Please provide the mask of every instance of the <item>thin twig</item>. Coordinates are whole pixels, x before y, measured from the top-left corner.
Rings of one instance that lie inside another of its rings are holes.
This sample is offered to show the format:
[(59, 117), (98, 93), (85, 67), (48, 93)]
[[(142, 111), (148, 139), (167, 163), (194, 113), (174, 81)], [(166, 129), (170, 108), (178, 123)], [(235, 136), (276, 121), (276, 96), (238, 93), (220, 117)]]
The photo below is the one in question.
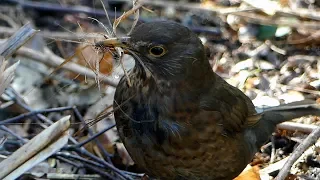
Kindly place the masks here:
[[(120, 179), (127, 179), (131, 180), (132, 178), (123, 173), (126, 173), (122, 171), (121, 171), (115, 167), (111, 164), (110, 164), (103, 159), (101, 159), (84, 149), (83, 147), (79, 148), (75, 147), (74, 150), (91, 158), (97, 162), (104, 165), (105, 168), (108, 168), (113, 171), (116, 172)], [(17, 96), (14, 98), (13, 96), (13, 98), (19, 106), (20, 106), (24, 109), (30, 112), (30, 111), (34, 111), (27, 105), (23, 103), (20, 96), (12, 89), (10, 89), (15, 96)], [(41, 114), (37, 114), (36, 117), (47, 123), (52, 124), (53, 122)], [(78, 143), (73, 137), (69, 136), (69, 140), (74, 144), (78, 144)]]
[(270, 164), (274, 163), (276, 156), (275, 142), (275, 138), (273, 135), (271, 138), (272, 150), (271, 151)]
[[(99, 140), (93, 138), (98, 147), (103, 154), (105, 159), (106, 157), (108, 161), (111, 165), (112, 163), (110, 158), (112, 155), (105, 150), (103, 146)], [(76, 107), (73, 107), (73, 110), (77, 118), (86, 126), (86, 122), (85, 121), (81, 115), (79, 111)], [(87, 127), (90, 137), (94, 136), (94, 134), (90, 127)]]
[(83, 148), (76, 148), (75, 151), (83, 155), (88, 156), (94, 160), (102, 164), (106, 167), (112, 170), (118, 174), (119, 174), (121, 178), (122, 177), (126, 179), (132, 180), (132, 178), (128, 176), (121, 171), (117, 168), (103, 160), (96, 156), (90, 153), (86, 150)]
[(73, 146), (80, 147), (81, 147), (90, 142), (94, 139), (98, 137), (107, 131), (115, 127), (115, 123), (114, 125), (112, 125), (104, 129), (99, 132), (94, 134), (87, 139)]
[(287, 176), (292, 166), (297, 159), (302, 155), (305, 150), (317, 141), (320, 137), (320, 127), (319, 127), (313, 131), (299, 146), (295, 149), (293, 153), (288, 160), (284, 166), (280, 171), (277, 177), (275, 178), (278, 180), (284, 180)]
[(37, 110), (23, 114), (20, 115), (12, 118), (10, 118), (0, 121), (0, 125), (4, 125), (9, 123), (13, 123), (19, 121), (20, 121), (26, 118), (37, 115), (38, 114), (54, 112), (59, 112), (68, 110), (72, 110), (72, 107), (60, 107), (58, 108), (54, 108), (42, 110)]
[[(137, 10), (133, 12), (134, 16), (134, 20), (132, 26), (130, 30), (127, 34), (130, 35), (137, 24), (139, 19), (140, 13), (139, 9), (137, 9)], [(138, 0), (133, 0), (133, 7), (137, 6), (138, 4)], [(142, 5), (141, 7), (143, 7)]]
[(17, 29), (19, 28), (19, 25), (10, 17), (2, 13), (0, 13), (0, 19), (5, 20), (12, 28)]
[[(107, 11), (104, 4), (102, 0), (100, 0), (100, 4), (101, 3), (106, 16), (108, 23), (110, 27), (111, 28), (112, 28), (112, 24)], [(113, 30), (111, 35), (113, 36), (116, 36), (115, 32)]]
[(273, 19), (262, 15), (254, 14), (246, 12), (235, 12), (237, 13), (233, 13), (233, 14), (250, 23), (255, 23), (267, 25), (286, 26), (290, 27), (299, 28), (305, 28), (316, 29), (320, 29), (320, 25), (318, 22), (314, 21), (299, 21), (293, 22), (289, 19)]
[(115, 20), (114, 24), (113, 25), (113, 29), (116, 29), (119, 24), (122, 20), (127, 18), (131, 15), (135, 13), (138, 9), (142, 7), (142, 4), (138, 4), (136, 5), (131, 9)]
[(284, 122), (282, 123), (277, 125), (277, 128), (285, 130), (296, 131), (307, 133), (310, 133), (315, 130), (318, 126), (309, 124), (304, 124), (293, 122)]

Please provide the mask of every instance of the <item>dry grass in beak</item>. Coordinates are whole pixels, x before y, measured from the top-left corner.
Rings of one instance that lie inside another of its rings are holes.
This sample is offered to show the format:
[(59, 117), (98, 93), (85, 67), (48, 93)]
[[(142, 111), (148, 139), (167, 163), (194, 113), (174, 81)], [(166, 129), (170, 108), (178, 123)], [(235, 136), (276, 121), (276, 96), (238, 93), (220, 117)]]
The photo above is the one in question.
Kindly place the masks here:
[[(107, 19), (109, 23), (109, 26), (112, 27), (112, 32), (99, 21), (97, 19), (91, 18), (92, 20), (96, 21), (104, 28), (106, 33), (104, 36), (107, 40), (96, 42), (94, 45), (98, 51), (102, 52), (102, 53), (107, 51), (110, 52), (110, 51), (116, 53), (115, 56), (117, 56), (120, 62), (125, 75), (129, 86), (131, 87), (132, 86), (127, 72), (124, 67), (123, 60), (123, 55), (124, 55), (126, 51), (125, 47), (120, 45), (111, 47), (107, 45), (117, 43), (116, 39), (119, 39), (116, 33), (116, 29), (121, 22), (123, 20), (127, 18), (131, 15), (133, 14), (134, 16), (134, 21), (130, 30), (127, 34), (130, 34), (135, 27), (138, 21), (140, 13), (139, 14), (139, 9), (144, 6), (140, 5), (138, 1), (139, 0), (133, 0), (133, 5), (132, 9), (126, 12), (121, 16), (115, 20), (112, 26), (111, 26), (111, 22), (104, 5), (102, 1), (100, 0), (101, 3), (104, 9), (106, 16)], [(120, 104), (117, 108), (110, 111), (109, 110), (108, 112), (109, 108), (107, 108), (94, 119), (88, 122), (85, 127), (84, 127), (77, 132), (76, 132), (75, 136), (82, 132), (85, 128), (89, 127), (95, 124), (106, 117), (113, 113), (114, 111), (122, 106), (122, 104)], [(131, 99), (130, 97), (128, 100)]]
[[(138, 21), (139, 17), (139, 10), (142, 6), (142, 4), (140, 4), (139, 5), (138, 0), (133, 0), (133, 8), (130, 10), (126, 12), (114, 21), (112, 28), (113, 30), (111, 34), (109, 30), (106, 30), (108, 38), (113, 38), (117, 39), (116, 29), (121, 22), (123, 20), (127, 18), (131, 15), (133, 14), (134, 16), (134, 21), (130, 30), (128, 33), (129, 34), (130, 34), (136, 25)], [(128, 85), (131, 87), (132, 85), (129, 78), (127, 71), (125, 69), (123, 62), (123, 57), (125, 50), (121, 45), (116, 46), (115, 42), (114, 41), (114, 46), (109, 49), (110, 51), (113, 48), (119, 58), (120, 63), (126, 77)], [(111, 39), (107, 39), (108, 42), (101, 41), (96, 43), (96, 46), (102, 46), (102, 47), (106, 44), (110, 44), (109, 40)], [(101, 2), (106, 13), (106, 16), (109, 22), (110, 24), (111, 22), (107, 14), (105, 7), (101, 0)], [(100, 48), (103, 49), (105, 48)]]
[[(89, 67), (96, 75), (95, 79), (98, 86), (99, 88), (100, 86), (100, 80), (99, 80), (102, 74), (100, 73), (99, 68), (100, 67), (99, 62), (101, 62), (103, 58), (106, 53), (111, 53), (112, 56), (119, 60), (120, 63), (126, 77), (129, 86), (131, 86), (131, 83), (128, 77), (128, 75), (125, 69), (124, 70), (123, 60), (123, 56), (125, 53), (125, 48), (120, 47), (110, 48), (102, 46), (96, 46), (100, 43), (104, 41), (98, 41), (97, 43), (93, 43), (86, 39), (84, 43), (82, 38), (81, 37), (82, 41), (80, 42), (76, 42), (78, 43), (82, 43), (89, 44), (85, 46), (78, 48), (74, 54), (70, 57), (68, 58), (62, 63), (57, 67), (55, 69), (49, 76), (56, 72), (62, 67), (69, 62), (80, 55), (82, 51), (88, 47), (93, 47), (100, 59), (96, 59), (94, 65), (96, 67)], [(101, 36), (99, 37), (103, 37), (107, 40), (111, 38), (117, 38), (116, 29), (121, 22), (123, 20), (127, 18), (131, 15), (134, 15), (134, 21), (132, 25), (131, 29), (128, 34), (130, 34), (132, 30), (136, 25), (138, 21), (139, 17), (139, 10), (142, 6), (143, 5), (139, 4), (138, 0), (134, 0), (132, 1), (133, 5), (132, 9), (126, 12), (112, 23), (109, 17), (106, 9), (102, 1), (103, 0), (100, 0), (101, 3), (105, 12), (107, 20), (108, 20), (108, 24), (107, 26), (98, 20), (94, 18), (90, 17), (88, 18), (96, 22), (104, 29), (105, 33), (106, 34), (100, 34), (94, 33)], [(93, 63), (87, 62), (89, 60), (86, 60), (86, 65), (86, 66)], [(80, 25), (79, 23), (80, 30), (83, 31)], [(113, 65), (114, 68), (117, 65)]]

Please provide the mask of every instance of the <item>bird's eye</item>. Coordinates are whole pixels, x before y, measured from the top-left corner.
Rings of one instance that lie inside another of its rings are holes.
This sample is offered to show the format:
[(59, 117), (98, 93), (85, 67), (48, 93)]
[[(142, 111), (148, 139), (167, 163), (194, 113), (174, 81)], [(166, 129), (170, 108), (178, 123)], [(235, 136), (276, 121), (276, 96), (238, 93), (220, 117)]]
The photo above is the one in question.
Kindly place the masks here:
[(149, 52), (152, 56), (159, 57), (163, 56), (166, 52), (165, 48), (161, 46), (153, 46), (155, 47), (151, 47), (149, 50)]

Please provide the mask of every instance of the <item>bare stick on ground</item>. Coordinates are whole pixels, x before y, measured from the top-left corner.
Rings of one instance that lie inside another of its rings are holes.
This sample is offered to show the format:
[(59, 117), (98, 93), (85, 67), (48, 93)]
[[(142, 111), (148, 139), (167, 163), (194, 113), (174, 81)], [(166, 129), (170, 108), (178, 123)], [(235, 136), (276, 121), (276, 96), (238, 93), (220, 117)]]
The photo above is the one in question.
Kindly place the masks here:
[(320, 127), (319, 127), (311, 133), (295, 150), (286, 163), (279, 173), (276, 179), (279, 180), (284, 180), (287, 176), (292, 166), (298, 158), (302, 155), (305, 150), (316, 142), (320, 137)]
[(30, 24), (27, 24), (22, 27), (13, 35), (6, 41), (2, 44), (0, 46), (0, 55), (4, 57), (6, 59), (10, 56), (18, 49), (28, 41), (37, 31), (33, 29), (32, 28)]

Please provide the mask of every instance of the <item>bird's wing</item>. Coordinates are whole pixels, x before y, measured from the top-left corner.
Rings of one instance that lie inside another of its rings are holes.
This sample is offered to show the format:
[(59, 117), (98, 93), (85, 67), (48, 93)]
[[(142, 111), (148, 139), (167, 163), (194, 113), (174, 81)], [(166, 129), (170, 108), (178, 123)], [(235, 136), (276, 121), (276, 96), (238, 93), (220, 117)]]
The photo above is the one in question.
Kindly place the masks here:
[(253, 124), (260, 120), (257, 118), (251, 118), (256, 112), (254, 106), (249, 98), (238, 89), (230, 85), (224, 81), (220, 80), (211, 88), (208, 94), (204, 95), (200, 103), (200, 108), (207, 111), (213, 111), (220, 112), (222, 117), (219, 123), (223, 126), (224, 130), (229, 133), (242, 131), (244, 127), (248, 124)]

